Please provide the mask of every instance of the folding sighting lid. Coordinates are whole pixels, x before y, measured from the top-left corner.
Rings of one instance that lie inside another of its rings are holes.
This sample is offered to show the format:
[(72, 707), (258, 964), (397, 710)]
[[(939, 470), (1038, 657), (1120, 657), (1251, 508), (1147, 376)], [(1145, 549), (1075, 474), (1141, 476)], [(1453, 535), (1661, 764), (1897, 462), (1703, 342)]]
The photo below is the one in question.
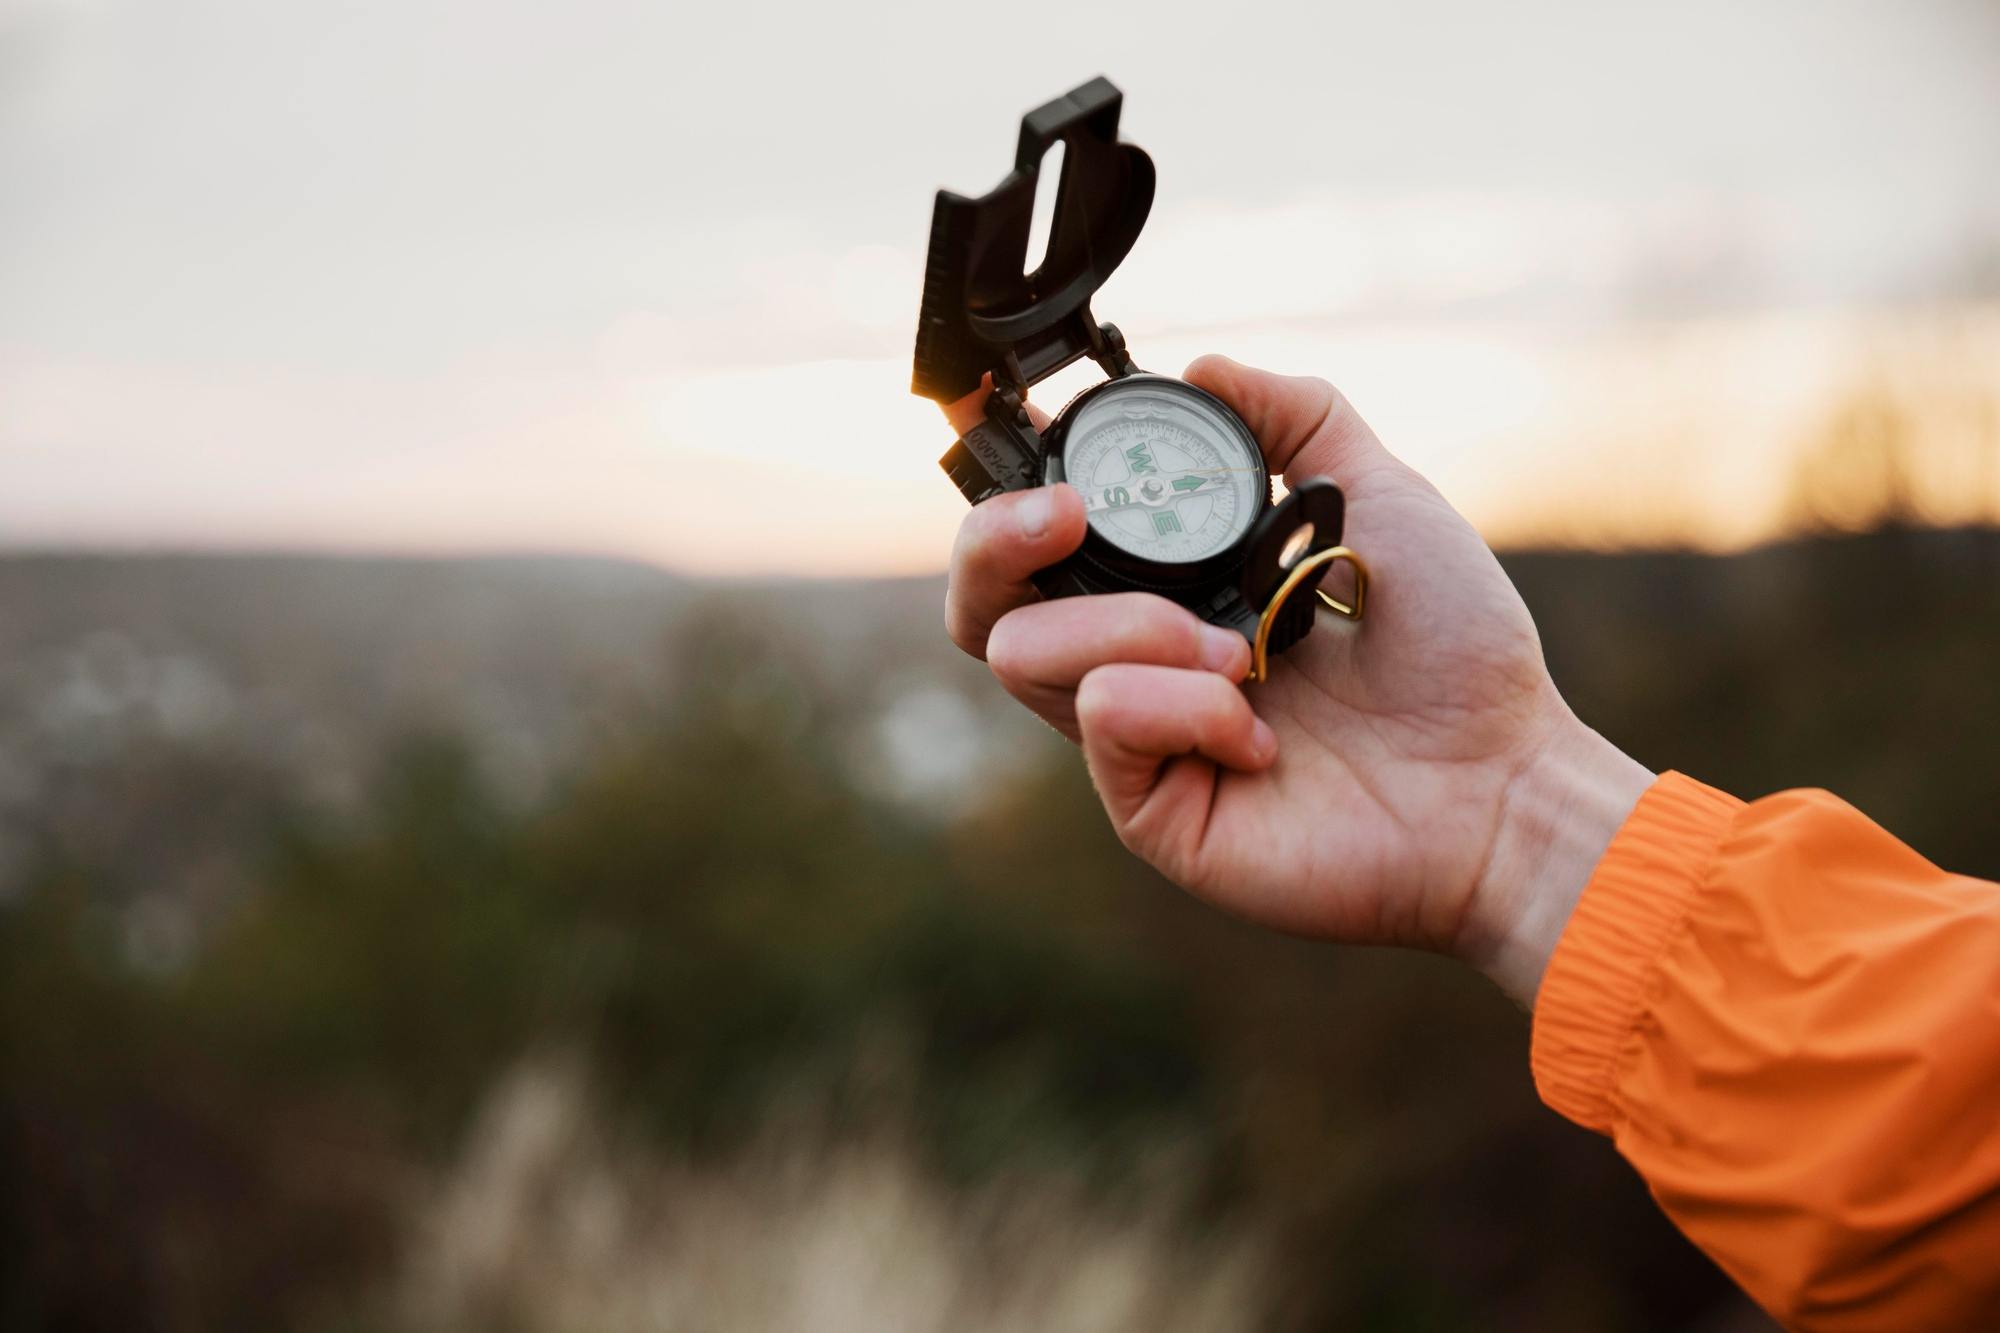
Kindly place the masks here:
[[(1105, 363), (1108, 371), (1124, 358), (1090, 314), (1089, 301), (1134, 245), (1150, 210), (1155, 188), (1155, 168), (1144, 150), (1117, 140), (1123, 94), (1101, 76), (1026, 114), (1021, 123), (1015, 168), (990, 192), (976, 200), (940, 189), (934, 209), (913, 367), (912, 392), (948, 404), (976, 390), (985, 374), (1022, 390), (1087, 354)], [(1045, 257), (1031, 273), (1025, 271), (1039, 173), (1046, 152), (1060, 140), (1066, 147)]]

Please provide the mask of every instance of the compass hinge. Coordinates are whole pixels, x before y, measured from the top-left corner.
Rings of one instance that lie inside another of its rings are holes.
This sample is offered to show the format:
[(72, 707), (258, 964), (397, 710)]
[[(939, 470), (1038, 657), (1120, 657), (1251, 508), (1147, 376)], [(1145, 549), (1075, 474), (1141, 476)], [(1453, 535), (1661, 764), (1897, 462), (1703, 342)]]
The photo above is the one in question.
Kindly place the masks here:
[(1109, 322), (1098, 324), (1086, 318), (1084, 322), (1090, 333), (1089, 354), (1111, 379), (1116, 379), (1138, 373), (1138, 369), (1129, 354), (1123, 334), (1115, 325)]

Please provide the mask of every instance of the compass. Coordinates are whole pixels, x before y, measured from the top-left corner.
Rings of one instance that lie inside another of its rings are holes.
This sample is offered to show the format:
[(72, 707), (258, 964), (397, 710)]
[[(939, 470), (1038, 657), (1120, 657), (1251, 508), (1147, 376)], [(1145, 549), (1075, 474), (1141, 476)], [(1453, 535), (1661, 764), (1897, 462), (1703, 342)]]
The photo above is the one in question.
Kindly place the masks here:
[[(983, 421), (960, 437), (939, 463), (967, 500), (975, 505), (1004, 492), (1068, 481), (1084, 498), (1089, 526), (1079, 551), (1033, 577), (1044, 598), (1143, 590), (1165, 596), (1210, 622), (1239, 631), (1253, 646), (1252, 680), (1264, 678), (1269, 654), (1281, 653), (1312, 631), (1317, 604), (1358, 621), (1366, 592), (1367, 568), (1341, 542), (1345, 496), (1330, 479), (1307, 479), (1275, 503), (1267, 465), (1252, 432), (1220, 399), (1184, 381), (1139, 370), (1116, 326), (1094, 320), (1089, 300), (1134, 245), (1150, 210), (1156, 177), (1149, 155), (1116, 137), (1123, 94), (1100, 77), (1028, 113), (1022, 120), (1015, 169), (977, 200), (940, 190), (934, 208), (913, 368), (913, 392), (947, 405), (991, 382)], [(1039, 432), (1025, 406), (1030, 386), (1088, 355), (1107, 378), (1076, 396)], [(1044, 156), (1058, 141), (1066, 146), (1045, 256), (1030, 270), (1027, 255), (1036, 189)], [(1351, 605), (1317, 588), (1332, 563), (1350, 563), (1356, 583)]]
[(1268, 504), (1269, 478), (1259, 449), (1242, 424), (1217, 399), (1181, 381), (1134, 373), (1083, 395), (1042, 438), (1048, 455), (1059, 458), (1067, 480), (1082, 493), (1098, 559), (1113, 564), (1129, 564), (1136, 575), (1147, 572), (1134, 561), (1168, 565), (1192, 578), (1229, 555)]

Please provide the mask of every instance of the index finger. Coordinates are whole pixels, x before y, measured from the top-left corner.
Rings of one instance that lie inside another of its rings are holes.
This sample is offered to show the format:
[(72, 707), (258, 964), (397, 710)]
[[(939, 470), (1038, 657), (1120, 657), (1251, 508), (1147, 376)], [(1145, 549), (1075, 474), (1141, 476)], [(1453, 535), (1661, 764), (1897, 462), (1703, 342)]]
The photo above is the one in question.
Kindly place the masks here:
[(975, 506), (961, 525), (953, 553), (947, 593), (946, 619), (948, 632), (958, 647), (984, 660), (987, 640), (994, 626), (1007, 612), (1041, 598), (1030, 577), (1074, 552), (1082, 542), (1086, 521), (1082, 495), (1065, 483), (998, 495)]
[[(984, 659), (986, 642), (995, 623), (1012, 609), (1040, 600), (1030, 576), (1070, 555), (1083, 541), (1084, 509), (1080, 496), (1070, 486), (1059, 484), (999, 495), (978, 504), (962, 523), (954, 547), (948, 585), (946, 611), (947, 631), (955, 643), (970, 655)], [(991, 383), (989, 374), (978, 390), (944, 407), (948, 422), (961, 434), (982, 422)], [(1030, 404), (1031, 418), (1039, 431), (1049, 425), (1049, 417)]]

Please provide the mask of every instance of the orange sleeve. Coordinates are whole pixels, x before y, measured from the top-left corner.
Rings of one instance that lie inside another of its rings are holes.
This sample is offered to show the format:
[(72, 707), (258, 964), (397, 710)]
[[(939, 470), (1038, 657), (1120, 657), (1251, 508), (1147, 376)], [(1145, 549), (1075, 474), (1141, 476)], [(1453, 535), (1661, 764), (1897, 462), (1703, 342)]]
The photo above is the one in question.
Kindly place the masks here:
[(1676, 1224), (1789, 1329), (1806, 1333), (2000, 1329), (2000, 885), (1943, 873), (1852, 808), (1823, 791), (1790, 791), (1749, 805), (1672, 772), (1649, 790), (1605, 853), (1553, 955), (1538, 996), (1533, 1033), (1533, 1072), (1544, 1100), (1571, 1119), (1611, 1136)]

